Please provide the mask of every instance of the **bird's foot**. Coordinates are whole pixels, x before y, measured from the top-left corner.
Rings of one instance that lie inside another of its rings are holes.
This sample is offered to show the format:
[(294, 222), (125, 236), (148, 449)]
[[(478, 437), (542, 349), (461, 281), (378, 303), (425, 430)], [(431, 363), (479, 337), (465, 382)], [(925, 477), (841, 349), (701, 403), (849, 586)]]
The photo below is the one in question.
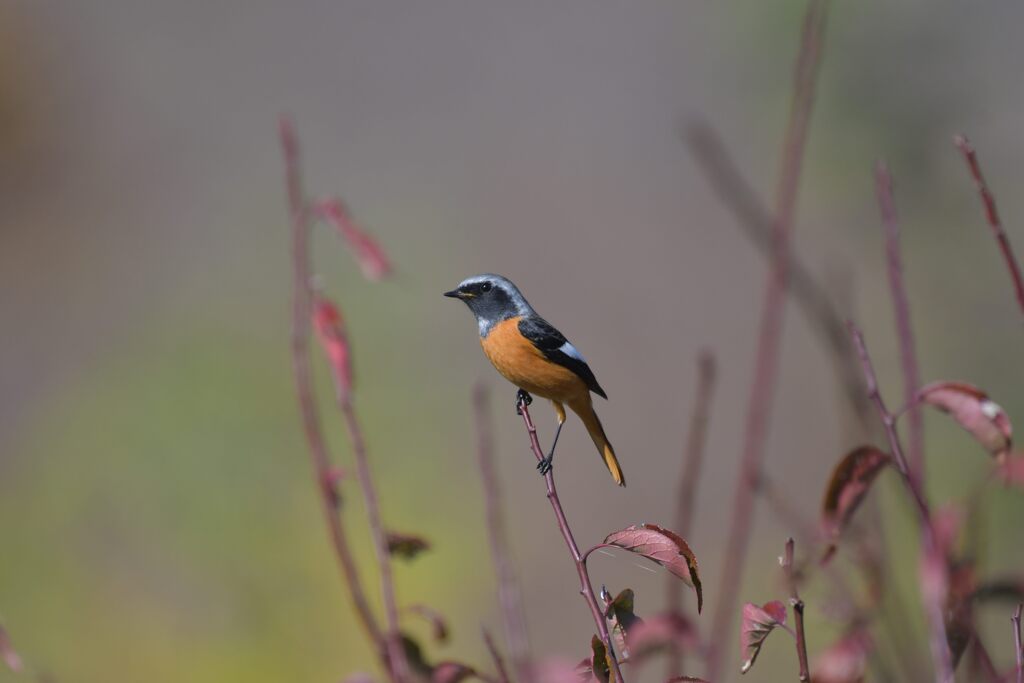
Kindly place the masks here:
[(547, 456), (543, 458), (539, 461), (537, 465), (537, 469), (542, 476), (546, 476), (553, 468), (553, 452)]
[(524, 406), (528, 406), (532, 403), (533, 399), (531, 395), (523, 389), (517, 390), (515, 406), (517, 415), (522, 415), (522, 409)]

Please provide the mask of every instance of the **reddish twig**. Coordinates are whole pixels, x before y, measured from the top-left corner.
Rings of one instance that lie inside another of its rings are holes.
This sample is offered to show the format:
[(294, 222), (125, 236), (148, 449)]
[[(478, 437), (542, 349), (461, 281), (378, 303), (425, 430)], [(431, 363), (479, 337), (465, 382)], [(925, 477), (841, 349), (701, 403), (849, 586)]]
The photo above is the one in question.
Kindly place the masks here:
[[(701, 473), (711, 404), (715, 382), (716, 369), (714, 357), (710, 350), (702, 349), (698, 356), (698, 380), (691, 415), (677, 503), (675, 532), (684, 537), (688, 537), (692, 528), (697, 487)], [(676, 576), (669, 576), (667, 587), (668, 610), (682, 610), (682, 585)], [(680, 675), (683, 667), (683, 655), (679, 646), (673, 645), (668, 661), (667, 678)]]
[(920, 383), (920, 373), (915, 351), (914, 337), (910, 319), (909, 303), (903, 276), (903, 269), (900, 246), (899, 224), (893, 198), (892, 177), (883, 161), (876, 165), (876, 190), (885, 232), (888, 277), (895, 315), (895, 322), (899, 341), (901, 364), (903, 370), (904, 402), (908, 409), (909, 428), (908, 435), (909, 466), (911, 475), (916, 478), (919, 487), (924, 480), (923, 435), (923, 415), (915, 399)]
[[(945, 562), (934, 536), (929, 507), (919, 484), (911, 474), (896, 430), (895, 419), (886, 407), (878, 388), (877, 379), (862, 334), (852, 321), (848, 323), (852, 341), (860, 359), (865, 377), (869, 397), (876, 407), (886, 433), (892, 455), (907, 490), (910, 494), (920, 519), (925, 563), (938, 558)], [(929, 587), (922, 582), (923, 601), (926, 609), (930, 632), (930, 644), (936, 669), (937, 680), (941, 683), (953, 683), (953, 670), (943, 614), (943, 597), (931, 594)]]
[(790, 241), (802, 162), (813, 102), (828, 0), (810, 0), (805, 15), (800, 51), (796, 63), (794, 91), (783, 149), (783, 157), (776, 196), (773, 262), (765, 289), (758, 339), (754, 377), (747, 407), (741, 472), (737, 481), (720, 591), (720, 599), (714, 616), (709, 655), (708, 670), (711, 680), (721, 680), (724, 646), (735, 615), (742, 571), (750, 536), (756, 485), (763, 457), (770, 408), (775, 390), (789, 268)]
[(343, 572), (353, 606), (367, 635), (374, 645), (385, 667), (390, 669), (386, 653), (385, 641), (367, 600), (344, 528), (339, 517), (339, 500), (312, 386), (309, 352), (309, 328), (312, 294), (309, 284), (310, 274), (308, 246), (309, 218), (301, 183), (298, 143), (291, 122), (283, 118), (280, 122), (280, 139), (284, 155), (292, 237), (293, 298), (292, 309), (291, 352), (294, 378), (305, 437), (317, 479), (322, 509), (326, 520), (333, 548)]
[(1022, 649), (1021, 632), (1021, 628), (1022, 604), (1018, 604), (1014, 614), (1011, 618), (1013, 631), (1016, 671), (1016, 683), (1022, 683), (1024, 680), (1024, 649)]
[(477, 452), (485, 501), (488, 537), (498, 585), (498, 594), (508, 652), (519, 681), (527, 681), (530, 677), (530, 663), (528, 637), (519, 586), (512, 565), (507, 540), (500, 487), (495, 467), (489, 396), (483, 383), (477, 383), (473, 391), (473, 405), (478, 437)]
[[(551, 469), (545, 475), (547, 496), (556, 517), (557, 523), (574, 562), (580, 582), (580, 592), (591, 612), (601, 640), (610, 656), (609, 658), (618, 682), (624, 682), (617, 657), (615, 653), (602, 609), (599, 604), (591, 583), (585, 560), (582, 556), (561, 506)], [(523, 420), (528, 432), (531, 450), (539, 462), (545, 457), (539, 442), (536, 429), (525, 403), (521, 402), (520, 407)]]
[[(490, 656), (495, 667), (499, 683), (510, 683), (510, 680), (507, 669), (489, 631), (485, 628), (481, 627), (482, 636)], [(519, 679), (525, 681), (529, 679)]]
[(793, 569), (795, 541), (790, 537), (785, 546), (785, 550), (782, 559), (782, 565), (790, 593), (790, 604), (793, 609), (795, 617), (796, 645), (799, 664), (799, 680), (805, 682), (811, 681), (809, 670), (804, 623), (804, 612), (805, 606), (798, 593), (797, 580)]
[(996, 239), (1011, 277), (1019, 306), (1024, 313), (1024, 281), (1019, 264), (1010, 244), (1009, 239), (1002, 225), (997, 209), (994, 197), (987, 185), (981, 170), (975, 150), (967, 138), (962, 135), (956, 135), (953, 142), (961, 151), (967, 164), (972, 177), (976, 185), (984, 207), (986, 219)]

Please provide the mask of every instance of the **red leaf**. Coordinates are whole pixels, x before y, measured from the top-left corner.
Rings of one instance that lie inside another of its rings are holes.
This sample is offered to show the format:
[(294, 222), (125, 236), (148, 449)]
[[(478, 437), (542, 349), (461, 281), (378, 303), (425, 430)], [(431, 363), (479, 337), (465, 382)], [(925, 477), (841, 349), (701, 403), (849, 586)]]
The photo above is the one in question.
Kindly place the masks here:
[(829, 538), (836, 539), (849, 522), (853, 514), (867, 493), (876, 476), (891, 460), (889, 456), (872, 446), (860, 446), (849, 453), (834, 467), (823, 501), (823, 530)]
[(340, 396), (346, 397), (351, 393), (353, 378), (350, 347), (343, 318), (339, 310), (332, 302), (316, 293), (313, 300), (313, 320), (317, 335), (330, 365), (336, 388)]
[(765, 640), (775, 627), (785, 624), (787, 614), (785, 606), (781, 601), (771, 601), (760, 607), (752, 603), (747, 603), (743, 606), (741, 633), (741, 646), (745, 659), (741, 668), (741, 673), (747, 673), (753, 665)]
[(812, 680), (816, 683), (858, 683), (864, 679), (867, 663), (867, 658), (872, 646), (869, 635), (865, 632), (858, 631), (847, 635), (819, 654), (812, 667)]
[(430, 543), (421, 537), (389, 531), (386, 534), (389, 552), (393, 555), (410, 561), (422, 552), (430, 549)]
[(1012, 426), (1007, 416), (1000, 406), (991, 400), (986, 393), (974, 386), (965, 383), (953, 382), (935, 382), (920, 389), (917, 394), (917, 400), (937, 408), (949, 414), (994, 456), (1001, 460), (1007, 455), (1012, 444)]
[(448, 641), (449, 632), (446, 620), (438, 611), (426, 605), (420, 604), (414, 604), (403, 608), (407, 611), (415, 614), (425, 619), (431, 623), (434, 640), (440, 643)]
[(684, 580), (696, 590), (699, 614), (702, 610), (703, 596), (697, 561), (686, 541), (676, 534), (655, 524), (643, 524), (631, 526), (607, 536), (603, 543), (622, 548), (643, 556), (665, 567), (668, 571)]
[(22, 659), (13, 647), (12, 642), (7, 631), (0, 624), (0, 658), (13, 673), (20, 673), (24, 668)]
[(314, 205), (314, 211), (318, 216), (332, 224), (353, 252), (365, 277), (373, 281), (379, 281), (390, 275), (393, 269), (389, 259), (378, 243), (355, 223), (343, 202), (337, 198), (320, 201)]

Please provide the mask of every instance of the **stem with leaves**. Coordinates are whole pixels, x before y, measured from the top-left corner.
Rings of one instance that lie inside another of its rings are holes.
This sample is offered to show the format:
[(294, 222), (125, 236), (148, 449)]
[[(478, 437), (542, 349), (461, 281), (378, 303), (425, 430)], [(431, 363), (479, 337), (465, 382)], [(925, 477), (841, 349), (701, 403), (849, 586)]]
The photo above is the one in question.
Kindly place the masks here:
[[(585, 560), (581, 554), (561, 505), (555, 484), (552, 470), (548, 470), (545, 476), (547, 497), (553, 509), (559, 529), (574, 561), (580, 582), (580, 593), (589, 607), (601, 640), (609, 655), (610, 664), (618, 682), (623, 683), (624, 679), (613, 647), (604, 614), (592, 586)], [(537, 431), (525, 402), (520, 401), (519, 408), (528, 433), (531, 449), (538, 462), (544, 459), (544, 454), (539, 442)]]
[(779, 362), (783, 316), (789, 269), (790, 242), (803, 157), (809, 126), (828, 4), (826, 0), (810, 0), (806, 9), (800, 49), (796, 64), (793, 95), (785, 139), (774, 214), (774, 257), (765, 289), (756, 353), (755, 372), (747, 408), (741, 471), (737, 481), (718, 604), (711, 633), (708, 669), (711, 680), (721, 679), (725, 643), (736, 612), (740, 581), (750, 537), (753, 516), (754, 496), (762, 464), (771, 404), (774, 396)]
[(286, 169), (286, 179), (290, 211), (293, 282), (291, 353), (296, 392), (302, 419), (304, 433), (316, 476), (321, 505), (334, 551), (343, 572), (351, 600), (364, 630), (376, 649), (386, 669), (390, 669), (384, 637), (372, 612), (360, 579), (345, 529), (339, 517), (340, 502), (312, 386), (309, 352), (309, 329), (312, 298), (308, 246), (310, 216), (303, 195), (299, 163), (299, 147), (291, 121), (282, 118), (279, 131)]
[(810, 681), (810, 677), (804, 623), (804, 615), (805, 605), (798, 593), (797, 580), (793, 567), (794, 561), (794, 549), (795, 543), (793, 538), (789, 538), (785, 546), (785, 550), (782, 559), (782, 565), (790, 593), (790, 602), (795, 616), (796, 646), (799, 664), (799, 680), (806, 683)]
[(954, 143), (962, 153), (972, 177), (976, 185), (984, 207), (986, 219), (998, 244), (1011, 277), (1017, 300), (1022, 312), (1024, 312), (1024, 276), (1022, 276), (1021, 269), (1000, 219), (994, 197), (987, 185), (981, 170), (975, 150), (967, 138), (962, 135), (956, 135), (954, 139)]
[(892, 177), (884, 162), (878, 162), (875, 170), (876, 188), (885, 234), (888, 279), (893, 302), (903, 375), (904, 403), (907, 407), (909, 421), (908, 444), (910, 474), (917, 480), (919, 487), (924, 480), (923, 435), (923, 414), (914, 397), (921, 384), (919, 366), (916, 358), (914, 337), (910, 319), (909, 302), (904, 282), (900, 243), (899, 225), (893, 198)]
[[(891, 454), (907, 490), (911, 496), (918, 514), (921, 528), (924, 559), (925, 563), (945, 562), (937, 545), (932, 524), (930, 509), (919, 484), (911, 474), (896, 429), (896, 419), (886, 406), (878, 388), (877, 379), (861, 332), (851, 320), (848, 324), (852, 341), (860, 359), (865, 377), (869, 396), (876, 408), (884, 427), (890, 447)], [(934, 595), (932, 590), (923, 581), (922, 594), (929, 626), (932, 655), (936, 669), (936, 680), (942, 683), (953, 683), (953, 668), (943, 615), (943, 596)]]
[(473, 406), (478, 438), (477, 454), (483, 488), (489, 542), (498, 585), (498, 595), (507, 647), (518, 681), (529, 681), (531, 672), (528, 638), (519, 585), (514, 573), (508, 547), (500, 488), (494, 460), (494, 446), (491, 424), (490, 401), (487, 390), (482, 383), (476, 383), (473, 392)]
[[(692, 528), (697, 488), (702, 469), (711, 404), (715, 382), (716, 366), (714, 357), (710, 350), (702, 349), (698, 356), (698, 381), (691, 414), (683, 467), (679, 488), (675, 529), (680, 536), (688, 537)], [(682, 587), (677, 577), (669, 575), (667, 587), (668, 610), (677, 611), (682, 610)], [(679, 646), (673, 645), (667, 663), (667, 674), (669, 678), (680, 675), (683, 668), (683, 655)]]

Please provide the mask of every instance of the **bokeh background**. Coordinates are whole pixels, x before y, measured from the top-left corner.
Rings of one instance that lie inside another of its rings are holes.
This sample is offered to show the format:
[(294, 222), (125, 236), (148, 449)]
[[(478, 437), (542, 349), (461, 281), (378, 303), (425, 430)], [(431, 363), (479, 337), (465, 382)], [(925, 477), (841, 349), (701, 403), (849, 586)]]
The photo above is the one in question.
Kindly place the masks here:
[[(439, 294), (473, 272), (507, 274), (586, 354), (612, 400), (598, 406), (631, 484), (615, 490), (577, 422), (564, 432), (557, 469), (564, 505), (582, 544), (635, 521), (671, 521), (698, 347), (712, 347), (721, 367), (692, 544), (701, 562), (709, 604), (699, 622), (710, 626), (739, 454), (765, 264), (712, 194), (679, 136), (680, 123), (698, 116), (714, 122), (766, 199), (773, 191), (803, 2), (523, 2), (85, 3), (36, 1), (0, 4), (0, 619), (24, 657), (59, 681), (330, 681), (373, 666), (329, 553), (299, 426), (288, 362), (289, 239), (275, 122), (280, 112), (293, 114), (304, 146), (307, 185), (312, 194), (341, 194), (398, 265), (395, 280), (371, 286), (329, 229), (316, 233), (316, 269), (347, 314), (357, 359), (358, 395), (389, 526), (429, 537), (434, 550), (396, 572), (400, 597), (437, 606), (451, 619), (454, 640), (430, 655), (484, 662), (479, 626), (499, 627), (484, 528), (468, 395), (480, 377), (494, 390), (501, 472), (535, 651), (580, 659), (593, 630), (512, 407), (513, 391), (485, 364), (468, 311)], [(843, 309), (861, 321), (893, 404), (901, 391), (871, 169), (879, 156), (892, 164), (903, 223), (907, 277), (925, 379), (963, 379), (985, 387), (1012, 415), (1024, 415), (1021, 325), (1007, 277), (950, 136), (964, 130), (976, 143), (1013, 240), (1024, 246), (1022, 95), (1022, 5), (870, 1), (833, 6), (798, 213), (796, 247), (815, 272), (851, 294)], [(795, 507), (813, 518), (830, 468), (850, 443), (827, 354), (791, 306), (766, 461)], [(960, 499), (988, 471), (987, 455), (953, 425), (929, 415), (927, 438), (931, 490), (937, 501)], [(1017, 491), (994, 489), (986, 502), (985, 572), (1006, 573), (1024, 562), (1019, 530), (1024, 500)], [(789, 531), (761, 505), (741, 599), (761, 602), (778, 596), (776, 557)], [(909, 605), (916, 601), (912, 524), (891, 480), (877, 492)], [(637, 590), (639, 613), (659, 608), (666, 578), (629, 559), (595, 557), (594, 581)], [(776, 637), (748, 678), (757, 682), (796, 677), (791, 645)], [(820, 608), (824, 588), (809, 589), (811, 654), (831, 641), (837, 627)], [(346, 513), (366, 573), (373, 566), (357, 491), (346, 486)], [(1003, 612), (984, 622), (998, 663), (1012, 660)], [(350, 461), (339, 422), (326, 422), (340, 464)], [(547, 439), (554, 422), (543, 409), (534, 412)], [(329, 399), (328, 377), (319, 363), (321, 395)]]

